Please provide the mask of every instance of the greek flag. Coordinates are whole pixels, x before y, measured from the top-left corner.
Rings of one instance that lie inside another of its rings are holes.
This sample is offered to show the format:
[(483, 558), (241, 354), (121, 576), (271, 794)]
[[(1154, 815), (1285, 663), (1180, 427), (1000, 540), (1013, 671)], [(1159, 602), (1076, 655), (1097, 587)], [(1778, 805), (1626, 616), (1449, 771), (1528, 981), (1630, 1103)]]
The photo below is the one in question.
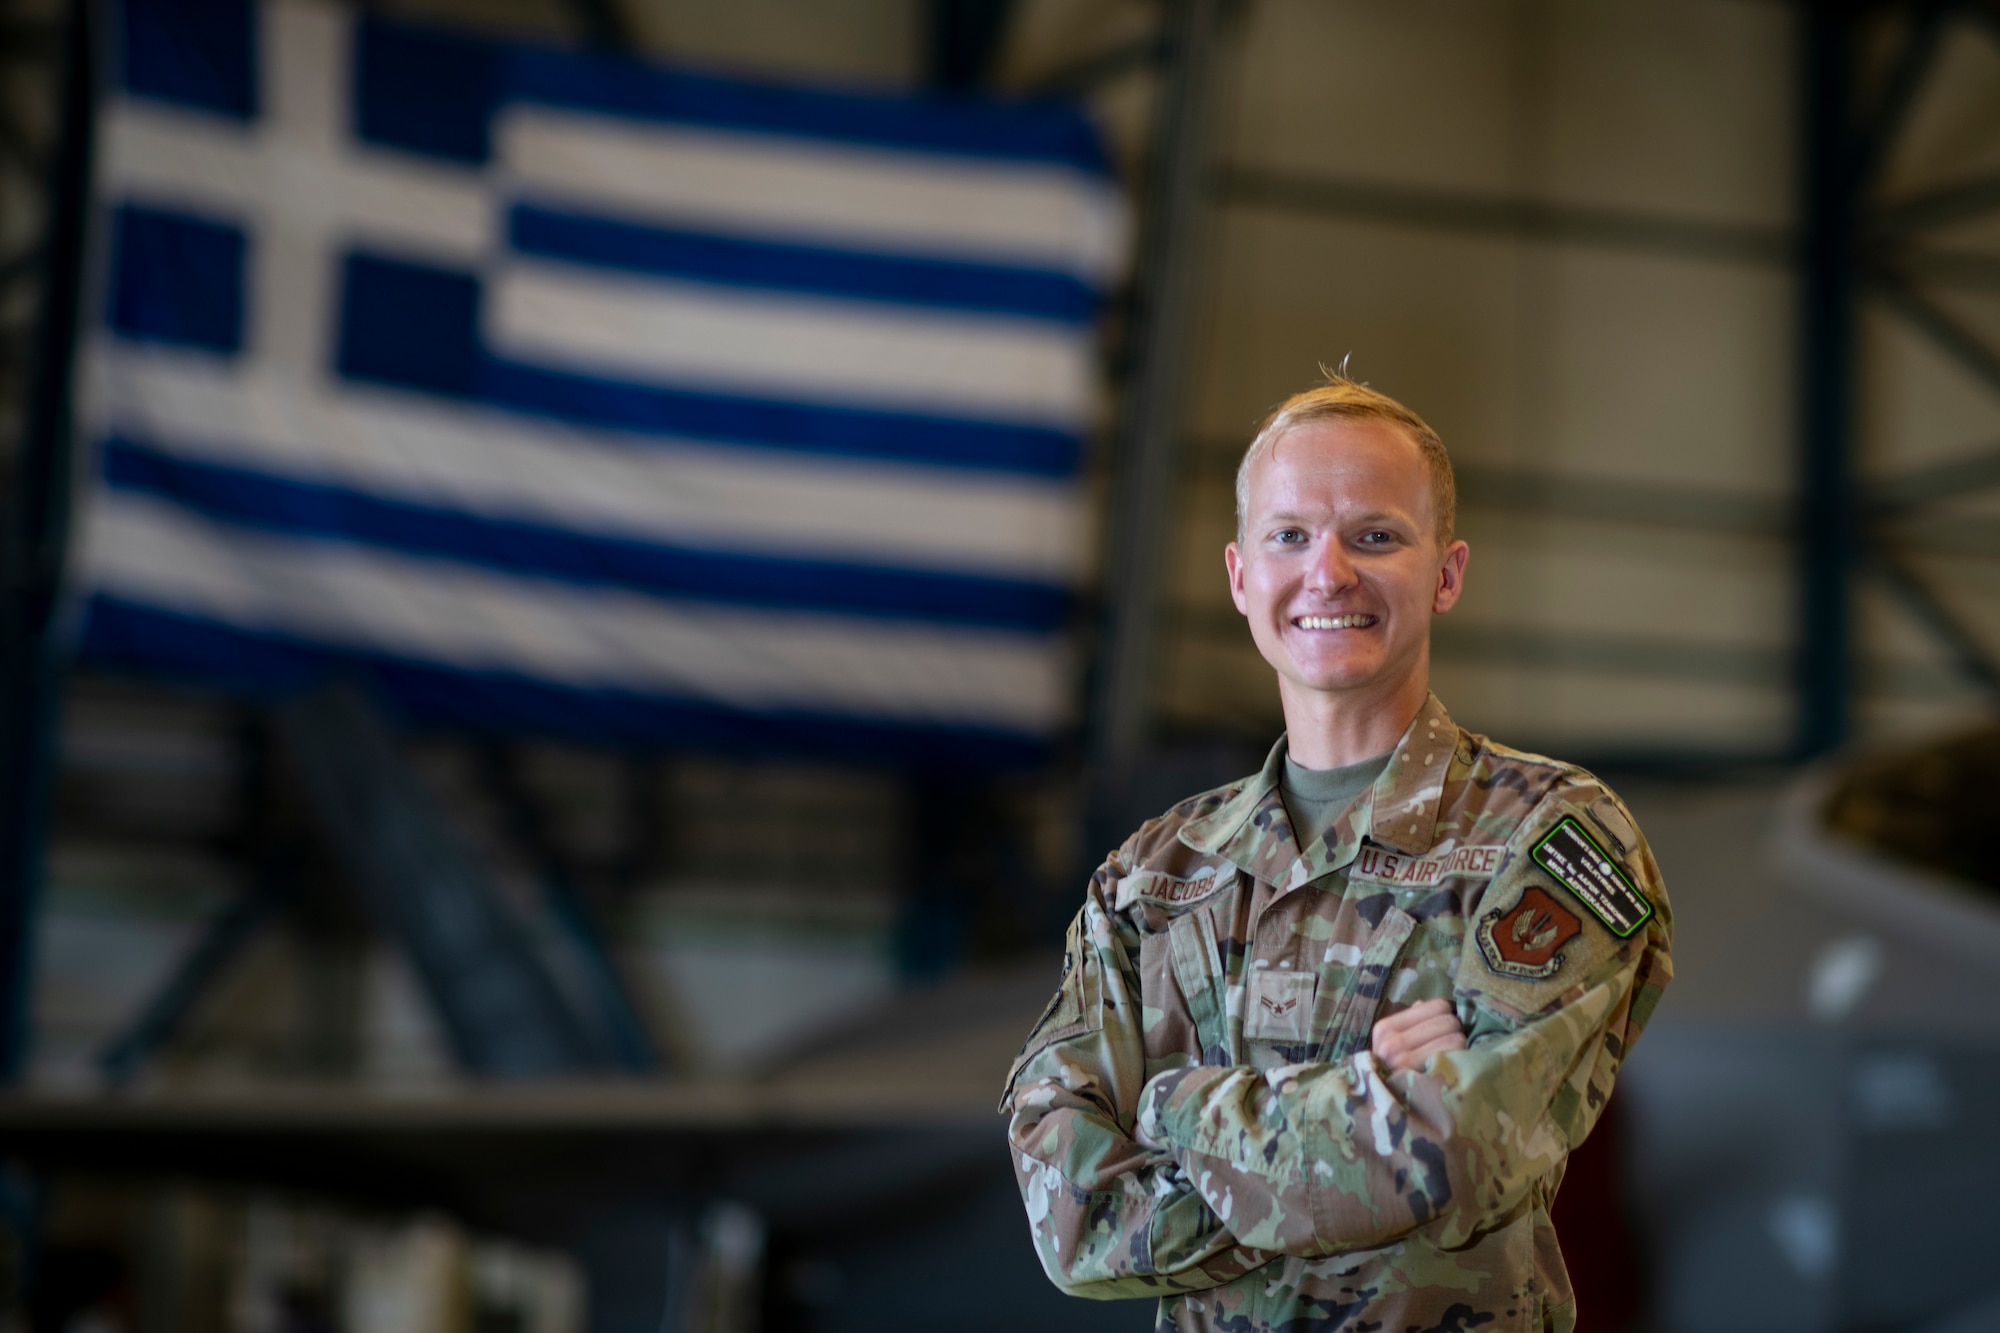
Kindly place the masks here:
[(338, 673), (359, 675), (413, 722), (632, 745), (760, 746), (989, 763), (1032, 761), (1070, 719), (1074, 689), (1069, 623), (1087, 544), (1079, 454), (1097, 396), (1095, 315), (1123, 251), (1124, 212), (1095, 135), (1073, 109), (763, 86), (567, 50), (485, 42), (296, 0), (125, 0), (98, 135), (99, 316), (84, 351), (81, 409), (95, 464), (79, 557), (85, 660), (269, 697)]

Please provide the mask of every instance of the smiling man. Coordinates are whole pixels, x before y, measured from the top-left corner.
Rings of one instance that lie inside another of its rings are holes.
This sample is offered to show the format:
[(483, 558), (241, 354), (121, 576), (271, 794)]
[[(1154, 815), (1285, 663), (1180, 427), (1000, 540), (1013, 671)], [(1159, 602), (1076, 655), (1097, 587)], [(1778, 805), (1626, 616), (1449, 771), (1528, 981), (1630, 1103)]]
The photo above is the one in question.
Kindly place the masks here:
[(1460, 600), (1470, 552), (1454, 535), (1454, 486), (1444, 444), (1413, 411), (1338, 375), (1279, 406), (1251, 440), (1237, 478), (1238, 537), (1224, 552), (1232, 597), (1276, 678), (1287, 730), (1257, 776), (1188, 799), (1134, 833), (1094, 875), (1068, 939), (1061, 986), (1010, 1072), (1003, 1107), (1035, 1246), (1052, 1280), (1083, 1297), (1159, 1296), (1161, 1329), (1239, 1333), (1457, 1333), (1572, 1329), (1576, 1311), (1548, 1212), (1568, 1155), (1596, 1122), (1620, 1065), (1669, 980), (1670, 913), (1656, 864), (1623, 804), (1589, 773), (1458, 728), (1429, 689), (1430, 623)]

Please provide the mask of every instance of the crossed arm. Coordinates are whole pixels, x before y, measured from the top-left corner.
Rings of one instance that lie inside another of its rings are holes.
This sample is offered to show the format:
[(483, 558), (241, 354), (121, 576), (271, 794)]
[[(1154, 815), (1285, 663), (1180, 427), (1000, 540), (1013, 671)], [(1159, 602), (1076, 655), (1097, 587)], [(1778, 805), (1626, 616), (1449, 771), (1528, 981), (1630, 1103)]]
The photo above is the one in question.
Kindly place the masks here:
[[(1418, 1070), (1435, 1054), (1466, 1049), (1464, 1031), (1449, 1000), (1435, 998), (1421, 1001), (1375, 1023), (1371, 1030), (1370, 1052), (1391, 1073)], [(1137, 1140), (1143, 1148), (1166, 1152), (1167, 1145), (1150, 1141), (1142, 1124), (1138, 1129)]]
[(1393, 1073), (1420, 1069), (1434, 1054), (1465, 1049), (1467, 1039), (1449, 1000), (1437, 998), (1422, 1001), (1377, 1022), (1371, 1030), (1371, 1053)]
[[(1074, 1295), (1109, 1298), (1194, 1291), (1222, 1285), (1281, 1256), (1313, 1257), (1380, 1247), (1419, 1230), (1436, 1246), (1454, 1248), (1514, 1215), (1593, 1125), (1625, 1054), (1670, 980), (1670, 914), (1652, 857), (1642, 844), (1627, 851), (1623, 864), (1657, 910), (1642, 936), (1624, 940), (1593, 927), (1567, 946), (1558, 978), (1515, 981), (1490, 973), (1475, 936), (1466, 937), (1454, 999), (1421, 1002), (1375, 1024), (1367, 1052), (1263, 1072), (1249, 1066), (1190, 1063), (1165, 1070), (1145, 1059), (1143, 1032), (1159, 1011), (1146, 1009), (1138, 968), (1139, 932), (1112, 912), (1120, 866), (1109, 862), (1094, 878), (1074, 928), (1065, 987), (1009, 1077), (1009, 1138), (1037, 1252), (1051, 1280)], [(1538, 817), (1522, 822), (1512, 841), (1523, 848), (1554, 823), (1606, 799), (1595, 786), (1547, 794)], [(1494, 904), (1511, 903), (1518, 881), (1503, 871), (1486, 890)], [(1523, 877), (1536, 874), (1522, 856), (1509, 859)]]
[[(1519, 1204), (1535, 1180), (1554, 1170), (1588, 1121), (1555, 1123), (1551, 1107), (1590, 1107), (1583, 1090), (1605, 1031), (1621, 1026), (1633, 979), (1628, 971), (1610, 975), (1543, 1019), (1519, 1026), (1481, 1022), (1469, 1041), (1449, 1001), (1421, 1003), (1375, 1025), (1369, 1053), (1263, 1073), (1245, 1066), (1187, 1066), (1146, 1077), (1134, 1030), (1090, 1030), (1049, 1044), (1024, 1063), (1011, 1101), (1010, 1139), (1037, 1250), (1052, 1281), (1076, 1295), (1110, 1298), (1199, 1290), (1228, 1282), (1282, 1255), (1309, 1256), (1378, 1247), (1423, 1226), (1444, 1246), (1462, 1242)], [(1141, 997), (1106, 914), (1080, 964), (1111, 1028), (1138, 1014)]]

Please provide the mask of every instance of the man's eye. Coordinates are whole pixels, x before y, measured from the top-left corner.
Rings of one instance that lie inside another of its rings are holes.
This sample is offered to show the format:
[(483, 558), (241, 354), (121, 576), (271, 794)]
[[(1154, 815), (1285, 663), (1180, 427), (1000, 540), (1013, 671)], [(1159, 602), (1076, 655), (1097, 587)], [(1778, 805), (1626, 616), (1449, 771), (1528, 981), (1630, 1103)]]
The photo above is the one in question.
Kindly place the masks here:
[(1300, 530), (1293, 528), (1280, 530), (1274, 534), (1274, 540), (1281, 544), (1296, 544), (1305, 540), (1305, 534)]
[(1382, 530), (1375, 530), (1363, 534), (1360, 540), (1364, 544), (1373, 544), (1378, 545), (1391, 543), (1394, 539), (1392, 534)]

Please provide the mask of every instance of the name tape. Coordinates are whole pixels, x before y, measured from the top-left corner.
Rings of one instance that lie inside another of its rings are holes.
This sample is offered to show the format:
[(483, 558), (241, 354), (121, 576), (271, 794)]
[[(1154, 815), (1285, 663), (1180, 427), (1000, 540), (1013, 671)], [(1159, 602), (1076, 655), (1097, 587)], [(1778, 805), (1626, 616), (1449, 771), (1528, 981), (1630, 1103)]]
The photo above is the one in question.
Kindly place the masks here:
[(1461, 847), (1444, 853), (1413, 856), (1387, 851), (1371, 845), (1363, 845), (1348, 876), (1350, 880), (1400, 887), (1432, 887), (1451, 877), (1489, 877), (1497, 871), (1504, 849), (1502, 845)]
[(1146, 901), (1167, 906), (1175, 906), (1207, 897), (1234, 882), (1233, 877), (1225, 874), (1199, 876), (1188, 880), (1147, 872), (1143, 872), (1128, 878), (1119, 885), (1116, 894), (1116, 907), (1122, 908), (1136, 901)]

